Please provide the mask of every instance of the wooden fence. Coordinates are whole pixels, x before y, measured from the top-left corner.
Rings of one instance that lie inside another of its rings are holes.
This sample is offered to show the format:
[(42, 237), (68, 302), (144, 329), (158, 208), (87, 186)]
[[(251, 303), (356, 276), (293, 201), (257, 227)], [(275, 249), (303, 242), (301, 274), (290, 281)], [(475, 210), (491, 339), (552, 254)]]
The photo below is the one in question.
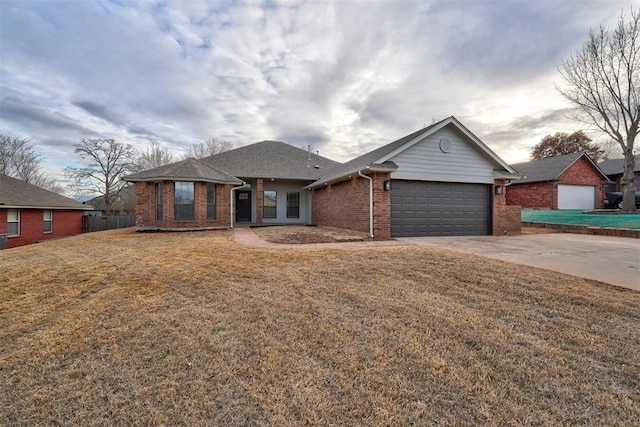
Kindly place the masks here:
[(90, 216), (83, 216), (83, 232), (91, 232), (108, 230), (113, 229), (131, 227), (135, 225), (135, 216), (104, 216), (100, 217)]

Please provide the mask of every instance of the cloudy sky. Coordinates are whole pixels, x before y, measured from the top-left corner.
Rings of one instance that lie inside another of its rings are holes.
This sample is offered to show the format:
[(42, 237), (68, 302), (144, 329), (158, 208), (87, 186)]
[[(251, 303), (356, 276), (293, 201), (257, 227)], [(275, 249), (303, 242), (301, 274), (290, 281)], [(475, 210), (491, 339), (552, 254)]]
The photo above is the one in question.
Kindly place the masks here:
[(237, 1), (155, 0), (0, 0), (0, 131), (31, 139), (44, 159), (47, 172), (62, 179), (62, 168), (78, 162), (72, 146), (83, 138), (110, 137), (142, 148), (153, 139), (177, 152), (187, 145), (212, 137), (228, 140), (236, 147), (271, 138), (300, 146), (311, 145), (323, 155), (342, 162), (453, 114), (510, 164), (527, 159), (531, 147), (548, 133), (586, 129), (595, 140), (602, 140), (596, 131), (566, 119), (568, 107), (553, 87), (561, 81), (556, 67), (584, 43), (590, 28), (614, 25), (621, 11), (640, 6), (637, 0), (335, 0)]

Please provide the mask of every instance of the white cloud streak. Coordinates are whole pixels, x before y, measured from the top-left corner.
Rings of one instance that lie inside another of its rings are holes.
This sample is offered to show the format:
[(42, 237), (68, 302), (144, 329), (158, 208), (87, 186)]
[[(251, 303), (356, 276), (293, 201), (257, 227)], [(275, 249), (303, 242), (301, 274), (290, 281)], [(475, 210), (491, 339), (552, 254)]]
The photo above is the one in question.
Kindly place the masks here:
[(280, 139), (299, 146), (310, 144), (324, 155), (342, 161), (410, 133), (436, 120), (455, 115), (508, 162), (524, 160), (531, 146), (548, 133), (584, 127), (563, 118), (567, 107), (554, 90), (558, 64), (585, 41), (590, 26), (611, 25), (630, 2), (611, 0), (526, 1), (522, 0), (384, 1), (221, 1), (199, 2), (169, 1), (4, 1), (0, 3), (0, 130), (30, 138), (36, 143), (54, 174), (76, 161), (72, 146), (85, 136), (111, 137), (139, 145), (151, 138), (176, 149), (211, 136), (228, 140), (238, 146), (266, 139)]

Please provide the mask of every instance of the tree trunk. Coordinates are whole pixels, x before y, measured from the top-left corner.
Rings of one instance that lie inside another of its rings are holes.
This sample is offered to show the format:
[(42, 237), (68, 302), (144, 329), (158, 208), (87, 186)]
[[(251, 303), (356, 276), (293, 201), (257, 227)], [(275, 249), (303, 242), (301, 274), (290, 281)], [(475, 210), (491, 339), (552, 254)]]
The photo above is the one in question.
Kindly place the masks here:
[(629, 148), (624, 150), (625, 157), (624, 158), (624, 169), (621, 181), (623, 197), (623, 204), (622, 211), (627, 212), (633, 212), (636, 210), (635, 203), (635, 187), (634, 182), (635, 160), (633, 150)]

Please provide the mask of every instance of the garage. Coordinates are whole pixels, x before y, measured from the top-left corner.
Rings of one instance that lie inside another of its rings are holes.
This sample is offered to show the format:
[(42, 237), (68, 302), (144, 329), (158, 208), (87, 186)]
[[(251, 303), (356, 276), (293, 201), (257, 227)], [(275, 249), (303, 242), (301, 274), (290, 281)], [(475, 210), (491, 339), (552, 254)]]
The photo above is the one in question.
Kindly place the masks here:
[(564, 185), (560, 184), (558, 187), (558, 209), (594, 209), (596, 201), (595, 199), (596, 189), (594, 186), (571, 185)]
[(491, 228), (491, 185), (482, 184), (435, 182), (400, 180), (391, 180), (391, 233), (392, 237), (489, 235)]

